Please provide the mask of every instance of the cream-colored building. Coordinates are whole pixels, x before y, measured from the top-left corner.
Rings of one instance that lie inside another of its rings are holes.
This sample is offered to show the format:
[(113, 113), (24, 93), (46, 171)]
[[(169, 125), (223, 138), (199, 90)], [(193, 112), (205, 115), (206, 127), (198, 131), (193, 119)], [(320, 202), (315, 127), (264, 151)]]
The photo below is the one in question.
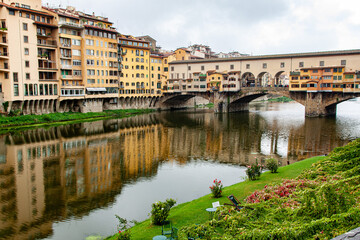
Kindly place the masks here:
[(58, 77), (57, 46), (57, 22), (52, 15), (46, 12), (41, 6), (41, 0), (24, 0), (19, 3), (15, 3), (9, 0), (5, 0), (0, 3), (1, 34), (0, 45), (0, 85), (1, 90), (4, 94), (4, 101), (7, 102), (8, 108), (23, 109), (24, 113), (44, 113), (53, 111), (58, 97), (59, 81)]

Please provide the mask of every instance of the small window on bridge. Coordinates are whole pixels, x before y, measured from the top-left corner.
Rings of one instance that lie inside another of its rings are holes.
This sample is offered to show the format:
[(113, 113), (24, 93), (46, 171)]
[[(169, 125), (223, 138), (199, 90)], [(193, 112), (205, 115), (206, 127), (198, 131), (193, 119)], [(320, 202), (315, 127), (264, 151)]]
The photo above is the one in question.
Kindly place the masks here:
[(346, 65), (346, 60), (341, 60), (341, 65), (344, 66)]
[(284, 68), (285, 67), (285, 63), (283, 62), (280, 63), (280, 68)]
[(234, 65), (230, 65), (230, 69), (233, 70), (234, 69)]
[(263, 63), (263, 67), (264, 69), (267, 68), (267, 63)]
[(246, 69), (250, 69), (250, 64), (246, 64)]
[(320, 61), (319, 64), (320, 66), (324, 66), (325, 65), (324, 61)]
[(299, 67), (304, 67), (304, 62), (299, 62)]

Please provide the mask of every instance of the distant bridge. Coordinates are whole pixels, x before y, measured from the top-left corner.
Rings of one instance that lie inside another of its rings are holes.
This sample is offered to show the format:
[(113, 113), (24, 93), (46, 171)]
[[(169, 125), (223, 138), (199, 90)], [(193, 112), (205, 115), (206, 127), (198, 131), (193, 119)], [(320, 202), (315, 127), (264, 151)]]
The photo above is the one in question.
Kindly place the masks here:
[(249, 108), (249, 102), (259, 97), (269, 94), (274, 94), (288, 97), (305, 106), (305, 116), (310, 117), (327, 116), (336, 114), (336, 105), (340, 103), (353, 98), (360, 97), (360, 93), (342, 92), (317, 92), (295, 91), (291, 91), (286, 87), (242, 87), (239, 91), (233, 92), (220, 92), (216, 91), (196, 92), (185, 92), (167, 93), (162, 97), (156, 99), (156, 102), (153, 102), (153, 106), (162, 109), (175, 108), (181, 106), (185, 102), (193, 97), (198, 96), (206, 99), (213, 103), (214, 103), (214, 111), (217, 113), (247, 111)]

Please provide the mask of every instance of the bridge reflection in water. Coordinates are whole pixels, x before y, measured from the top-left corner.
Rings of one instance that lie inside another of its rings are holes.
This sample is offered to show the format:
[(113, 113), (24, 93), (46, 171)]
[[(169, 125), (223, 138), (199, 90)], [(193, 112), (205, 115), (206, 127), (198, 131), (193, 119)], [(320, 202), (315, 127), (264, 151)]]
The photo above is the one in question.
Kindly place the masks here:
[(52, 223), (74, 217), (79, 218), (89, 214), (91, 210), (108, 206), (114, 202), (116, 196), (120, 194), (124, 185), (141, 177), (154, 177), (161, 163), (168, 161), (175, 161), (180, 164), (185, 164), (191, 159), (202, 159), (231, 164), (243, 165), (255, 162), (257, 158), (261, 162), (270, 156), (277, 158), (283, 166), (311, 156), (325, 154), (335, 147), (345, 145), (349, 140), (340, 138), (336, 126), (335, 119), (304, 119), (301, 124), (284, 126), (276, 121), (270, 122), (259, 114), (251, 113), (243, 113), (228, 115), (219, 115), (199, 113), (166, 113), (143, 115), (127, 119), (110, 120), (30, 130), (19, 133), (0, 136), (0, 239), (25, 239), (42, 238), (52, 235)]

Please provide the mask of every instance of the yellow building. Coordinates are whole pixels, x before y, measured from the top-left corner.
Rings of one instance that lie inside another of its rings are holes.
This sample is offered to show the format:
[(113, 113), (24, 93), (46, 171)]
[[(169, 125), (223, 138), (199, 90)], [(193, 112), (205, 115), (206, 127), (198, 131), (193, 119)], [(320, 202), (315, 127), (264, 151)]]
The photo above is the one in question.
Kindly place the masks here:
[(139, 97), (152, 94), (154, 93), (155, 86), (156, 85), (152, 86), (149, 75), (151, 70), (149, 69), (150, 61), (150, 51), (149, 42), (141, 40), (129, 35), (119, 35), (118, 42), (120, 49), (122, 57), (121, 56), (122, 62), (120, 80), (120, 97)]
[[(103, 105), (102, 100), (107, 101), (111, 104), (117, 103), (118, 93), (118, 66), (117, 43), (117, 31), (112, 27), (112, 23), (106, 18), (82, 13), (78, 12), (79, 17), (85, 28), (85, 44), (83, 44), (82, 53), (78, 53), (82, 56), (82, 60), (84, 64), (83, 70), (86, 77), (86, 80), (84, 84), (86, 89), (86, 100), (85, 105), (96, 109), (92, 109), (92, 111), (97, 111), (97, 107), (102, 108)], [(97, 100), (100, 104), (94, 104)]]
[(151, 87), (153, 88), (151, 93), (157, 96), (161, 96), (162, 94), (162, 85), (165, 81), (164, 68), (164, 56), (159, 54), (151, 54), (150, 57), (150, 71)]

